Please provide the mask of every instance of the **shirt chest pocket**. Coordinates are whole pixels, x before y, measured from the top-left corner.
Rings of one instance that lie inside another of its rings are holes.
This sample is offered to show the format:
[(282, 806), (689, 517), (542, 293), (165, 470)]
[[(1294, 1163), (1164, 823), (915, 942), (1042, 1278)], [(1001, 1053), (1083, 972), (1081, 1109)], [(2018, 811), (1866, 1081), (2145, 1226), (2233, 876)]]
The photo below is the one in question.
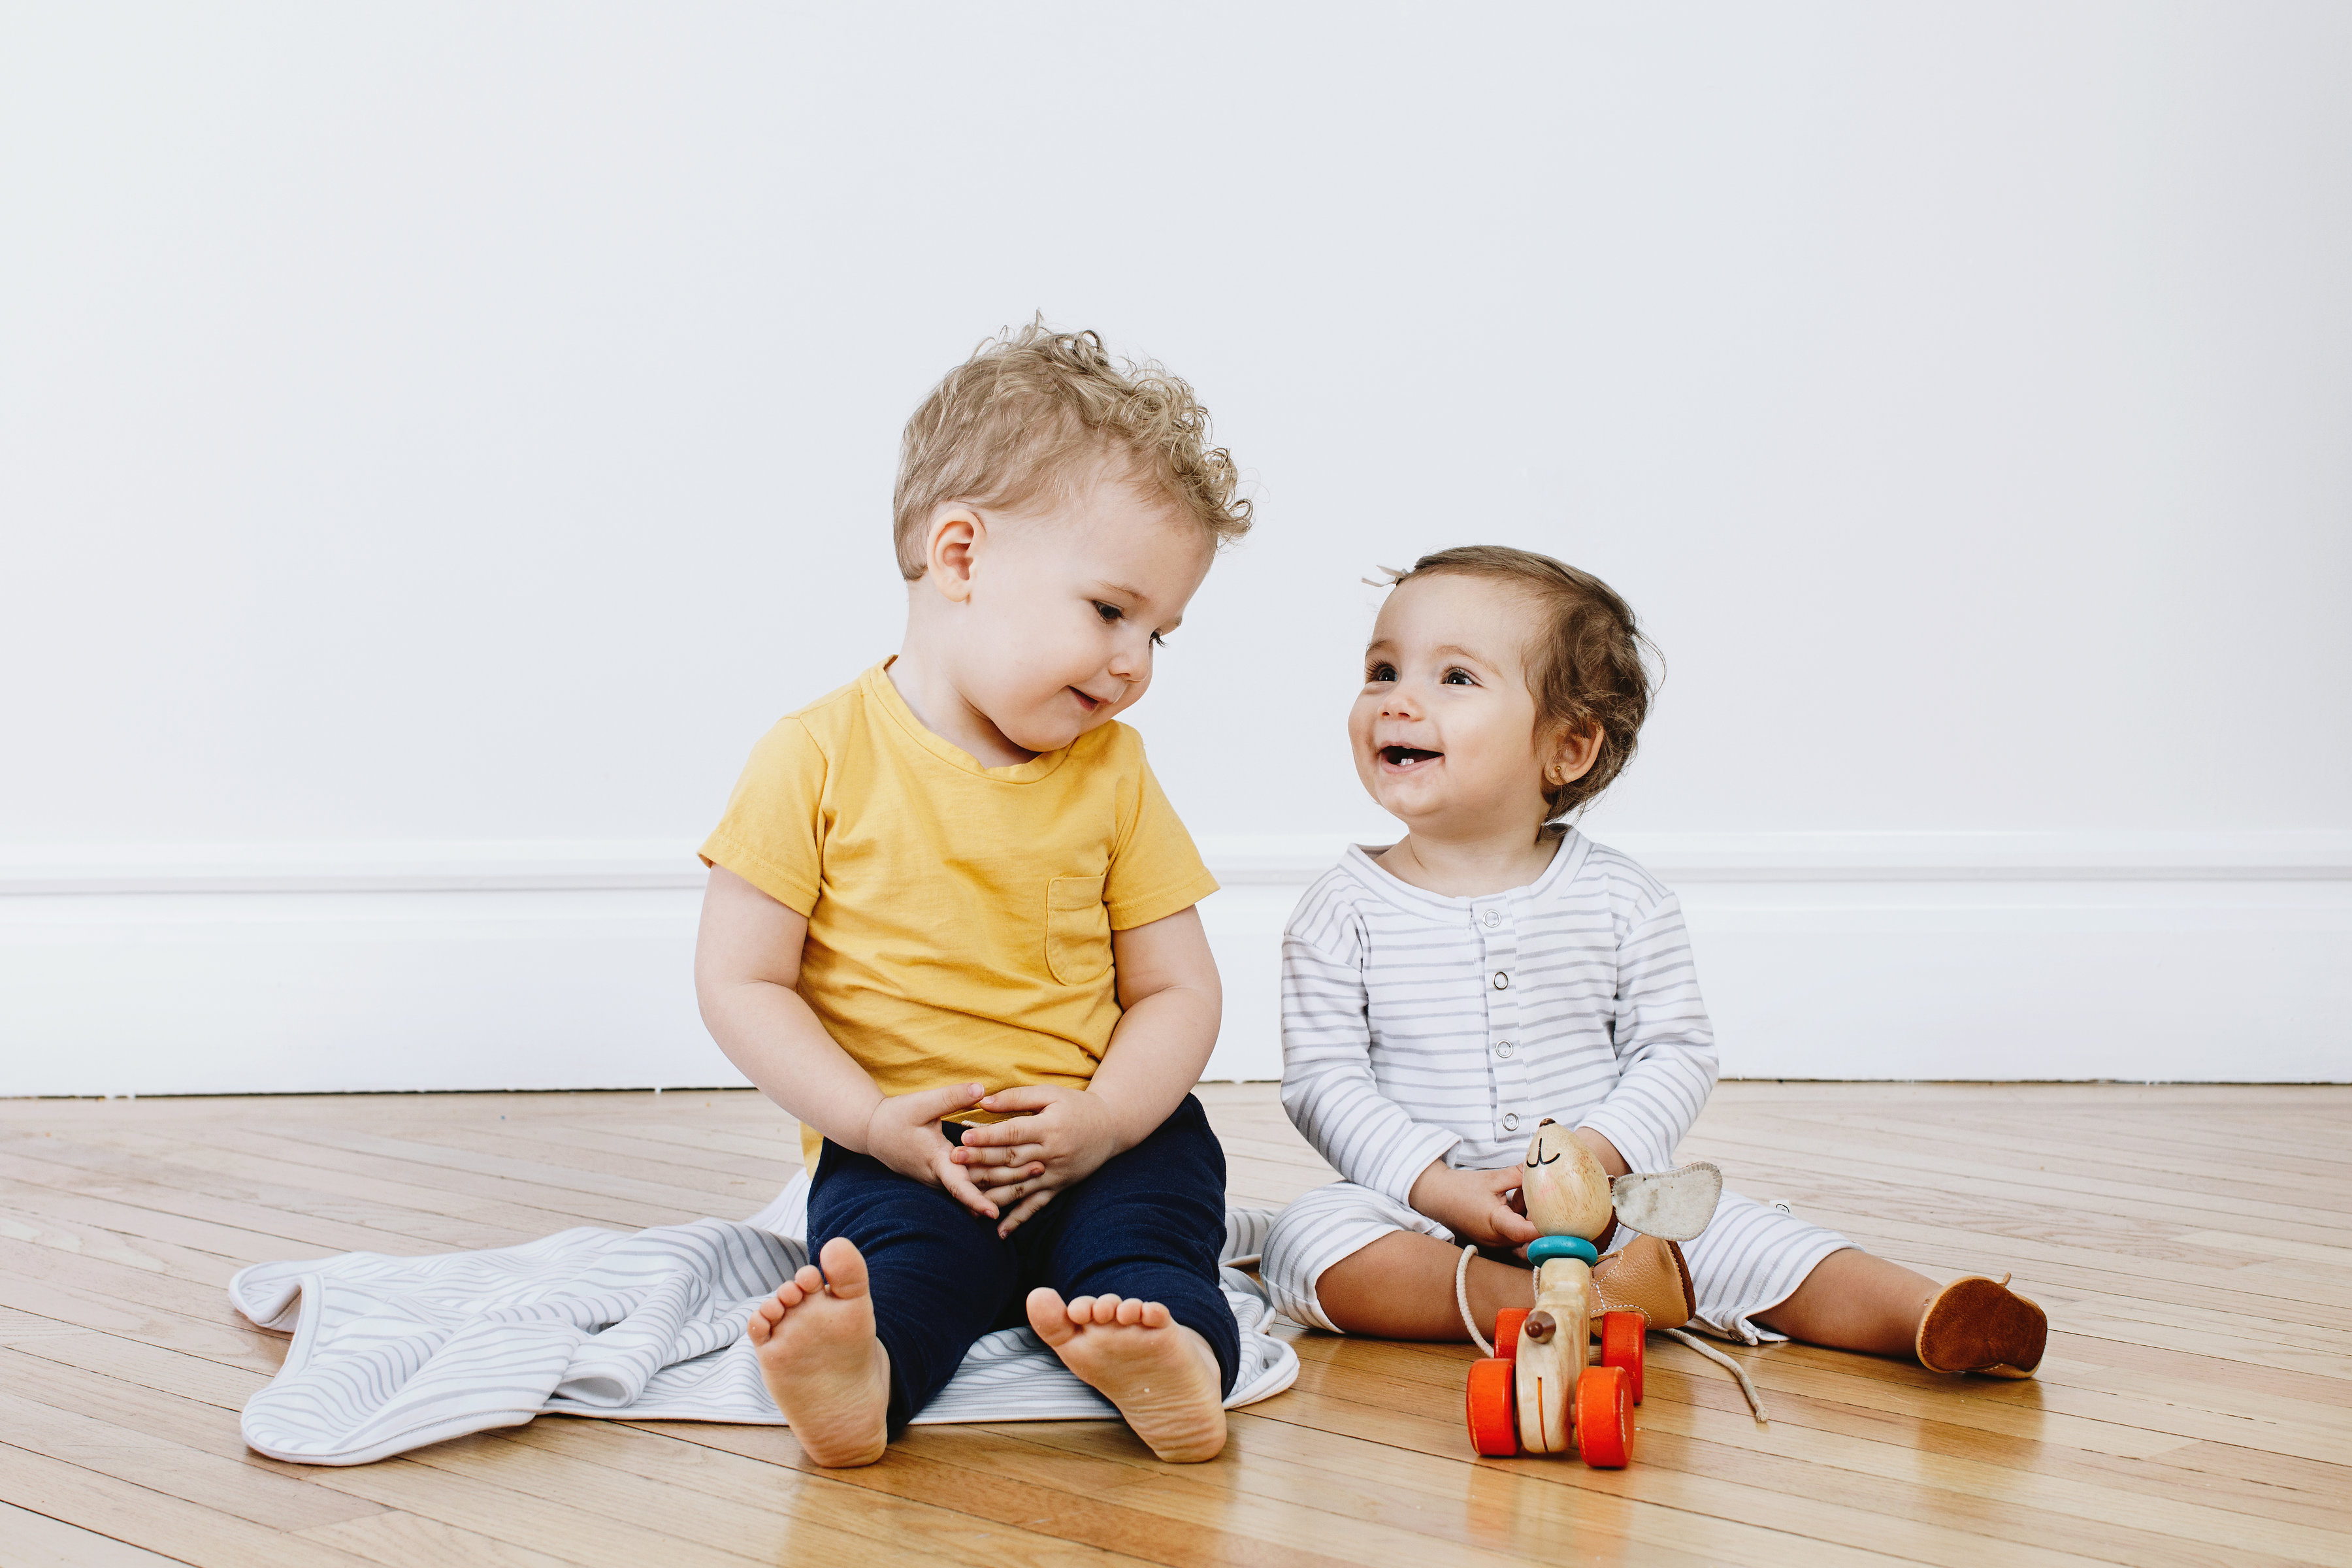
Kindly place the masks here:
[(1045, 958), (1053, 979), (1066, 985), (1083, 985), (1099, 980), (1112, 964), (1111, 931), (1103, 898), (1105, 877), (1061, 876), (1049, 882), (1046, 919)]

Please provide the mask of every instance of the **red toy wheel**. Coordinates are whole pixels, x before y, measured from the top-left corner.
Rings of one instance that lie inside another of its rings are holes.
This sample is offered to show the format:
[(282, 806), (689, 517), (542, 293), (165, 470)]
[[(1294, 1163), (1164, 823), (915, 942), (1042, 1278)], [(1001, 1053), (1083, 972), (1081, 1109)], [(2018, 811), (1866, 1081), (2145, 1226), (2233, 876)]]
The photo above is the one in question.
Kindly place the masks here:
[(1514, 1394), (1514, 1363), (1498, 1358), (1484, 1358), (1471, 1363), (1466, 1387), (1465, 1406), (1467, 1426), (1474, 1450), (1481, 1456), (1507, 1457), (1517, 1455), (1518, 1446)]
[(1638, 1405), (1643, 1400), (1646, 1320), (1639, 1311), (1609, 1311), (1602, 1319), (1601, 1365), (1622, 1368), (1628, 1373), (1631, 1402)]
[(1522, 1324), (1529, 1314), (1530, 1309), (1502, 1309), (1498, 1313), (1494, 1334), (1495, 1356), (1507, 1362), (1515, 1362), (1517, 1342)]
[(1575, 1420), (1578, 1448), (1587, 1463), (1594, 1468), (1622, 1468), (1630, 1462), (1634, 1433), (1627, 1375), (1622, 1367), (1593, 1367), (1586, 1369), (1576, 1388)]

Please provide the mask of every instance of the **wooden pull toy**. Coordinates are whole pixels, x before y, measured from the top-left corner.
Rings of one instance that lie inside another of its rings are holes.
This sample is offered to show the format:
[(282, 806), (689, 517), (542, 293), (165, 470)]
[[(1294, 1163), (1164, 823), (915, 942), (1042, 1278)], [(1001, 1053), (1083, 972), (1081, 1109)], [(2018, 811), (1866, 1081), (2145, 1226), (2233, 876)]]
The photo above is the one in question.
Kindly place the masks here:
[[(1677, 1243), (1697, 1237), (1710, 1220), (1720, 1194), (1721, 1174), (1712, 1164), (1696, 1164), (1669, 1173), (1609, 1178), (1591, 1152), (1564, 1127), (1547, 1118), (1530, 1141), (1521, 1190), (1527, 1215), (1541, 1234), (1527, 1249), (1536, 1269), (1534, 1306), (1498, 1314), (1493, 1355), (1472, 1363), (1466, 1393), (1467, 1423), (1474, 1449), (1483, 1456), (1577, 1453), (1596, 1468), (1623, 1468), (1630, 1460), (1634, 1436), (1633, 1407), (1641, 1402), (1647, 1318), (1639, 1310), (1594, 1311), (1598, 1300), (1591, 1272), (1601, 1244), (1621, 1221), (1642, 1234)], [(1597, 1318), (1600, 1341), (1599, 1364), (1593, 1364), (1592, 1334)]]

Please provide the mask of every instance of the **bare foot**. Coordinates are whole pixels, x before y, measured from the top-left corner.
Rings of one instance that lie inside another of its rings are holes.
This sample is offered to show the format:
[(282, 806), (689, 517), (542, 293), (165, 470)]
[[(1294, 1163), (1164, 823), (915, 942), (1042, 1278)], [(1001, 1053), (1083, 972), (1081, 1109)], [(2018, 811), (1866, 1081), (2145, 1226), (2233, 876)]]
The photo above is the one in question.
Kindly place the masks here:
[(1109, 1398), (1130, 1426), (1161, 1460), (1180, 1464), (1214, 1459), (1226, 1441), (1226, 1422), (1221, 1396), (1221, 1372), (1213, 1352), (1198, 1333), (1174, 1321), (1163, 1304), (1110, 1296), (1076, 1298), (1066, 1305), (1056, 1291), (1042, 1287), (1031, 1292), (1025, 1307), (1031, 1326), (1073, 1373)]
[(760, 1360), (764, 1382), (804, 1452), (820, 1467), (846, 1468), (871, 1464), (882, 1457), (887, 1442), (889, 1357), (875, 1333), (866, 1266), (849, 1239), (837, 1236), (825, 1244), (819, 1258), (824, 1269), (806, 1265), (771, 1299), (752, 1310), (746, 1330)]

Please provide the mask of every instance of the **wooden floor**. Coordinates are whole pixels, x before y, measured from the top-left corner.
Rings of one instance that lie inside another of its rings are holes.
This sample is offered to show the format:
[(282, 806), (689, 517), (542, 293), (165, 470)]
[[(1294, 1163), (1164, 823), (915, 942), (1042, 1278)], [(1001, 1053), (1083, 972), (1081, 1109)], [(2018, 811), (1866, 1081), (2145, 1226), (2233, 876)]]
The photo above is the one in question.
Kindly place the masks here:
[[(235, 1318), (222, 1287), (241, 1263), (361, 1249), (402, 1253), (508, 1245), (583, 1222), (624, 1228), (753, 1211), (797, 1163), (792, 1127), (754, 1096), (703, 1093), (0, 1102), (0, 1564), (499, 1564), (635, 1568), (802, 1562), (1074, 1563), (1835, 1564), (1856, 1563), (2220, 1564), (2352, 1562), (2352, 1089), (1766, 1085), (1725, 1085), (1685, 1150), (1722, 1163), (1735, 1184), (1936, 1275), (2013, 1269), (2058, 1329), (2038, 1382), (1954, 1381), (1894, 1363), (1793, 1345), (1739, 1353), (1768, 1397), (1773, 1425), (1756, 1426), (1730, 1380), (1678, 1345), (1655, 1338), (1634, 1467), (1603, 1473), (1562, 1459), (1472, 1460), (1458, 1415), (1466, 1350), (1295, 1336), (1305, 1371), (1296, 1389), (1234, 1416), (1227, 1456), (1208, 1467), (1165, 1467), (1112, 1423), (918, 1428), (870, 1469), (814, 1471), (783, 1429), (550, 1419), (358, 1468), (310, 1469), (259, 1458), (239, 1442), (236, 1411), (279, 1364), (287, 1342)], [(1203, 1089), (1231, 1156), (1235, 1199), (1276, 1204), (1327, 1178), (1262, 1085)]]

